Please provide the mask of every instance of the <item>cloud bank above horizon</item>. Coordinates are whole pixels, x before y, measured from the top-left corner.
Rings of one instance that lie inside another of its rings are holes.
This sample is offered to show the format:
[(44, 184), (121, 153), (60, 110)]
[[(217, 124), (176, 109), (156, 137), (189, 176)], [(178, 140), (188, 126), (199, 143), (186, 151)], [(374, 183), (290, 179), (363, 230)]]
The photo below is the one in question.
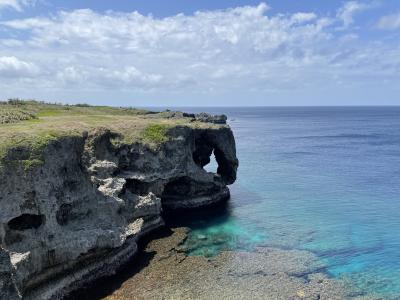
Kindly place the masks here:
[(400, 11), (386, 15), (372, 17), (366, 25), (358, 23), (358, 16), (384, 4), (383, 1), (349, 1), (329, 12), (300, 11), (292, 13), (273, 13), (268, 3), (217, 10), (196, 11), (192, 14), (178, 14), (162, 18), (137, 12), (109, 11), (102, 12), (90, 9), (61, 10), (50, 14), (25, 18), (2, 19), (6, 10), (27, 11), (36, 2), (25, 0), (0, 0), (0, 98), (14, 97), (37, 98), (48, 100), (124, 105), (300, 105), (395, 104), (400, 90)]

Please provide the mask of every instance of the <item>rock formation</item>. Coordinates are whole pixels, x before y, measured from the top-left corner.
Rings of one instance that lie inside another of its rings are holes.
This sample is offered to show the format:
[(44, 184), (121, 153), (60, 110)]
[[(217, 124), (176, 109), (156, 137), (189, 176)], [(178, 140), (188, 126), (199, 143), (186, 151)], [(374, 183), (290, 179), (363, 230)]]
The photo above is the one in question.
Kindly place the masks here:
[[(183, 248), (187, 234), (187, 228), (173, 228), (171, 232), (167, 232), (163, 235), (156, 237), (145, 246), (143, 256), (152, 258), (128, 279), (120, 280), (116, 275), (117, 288), (107, 295), (103, 300), (144, 299), (183, 299), (187, 300), (232, 299), (238, 300), (247, 299), (298, 300), (306, 299), (311, 300), (323, 299), (336, 300), (343, 299), (364, 300), (383, 299), (365, 296), (361, 296), (359, 289), (351, 286), (344, 280), (329, 278), (324, 272), (325, 264), (315, 255), (310, 252), (302, 250), (290, 250), (266, 247), (258, 247), (251, 252), (241, 251), (223, 251), (216, 256), (210, 257), (187, 255)], [(90, 298), (92, 291), (88, 291), (83, 295), (78, 295), (84, 298)]]
[[(43, 163), (30, 168), (12, 162), (29, 156), (29, 149), (17, 147), (9, 150), (0, 173), (0, 299), (58, 299), (96, 279), (113, 273), (122, 265), (134, 256), (137, 250), (137, 240), (146, 233), (163, 225), (161, 213), (163, 209), (173, 210), (188, 209), (214, 204), (229, 198), (228, 185), (235, 181), (238, 164), (233, 134), (227, 125), (214, 125), (224, 118), (209, 118), (210, 126), (174, 126), (168, 130), (169, 140), (155, 148), (141, 142), (128, 143), (117, 142), (120, 133), (101, 128), (78, 135), (64, 136), (49, 142), (43, 150)], [(219, 167), (216, 174), (207, 172), (203, 167), (209, 162), (213, 152)]]

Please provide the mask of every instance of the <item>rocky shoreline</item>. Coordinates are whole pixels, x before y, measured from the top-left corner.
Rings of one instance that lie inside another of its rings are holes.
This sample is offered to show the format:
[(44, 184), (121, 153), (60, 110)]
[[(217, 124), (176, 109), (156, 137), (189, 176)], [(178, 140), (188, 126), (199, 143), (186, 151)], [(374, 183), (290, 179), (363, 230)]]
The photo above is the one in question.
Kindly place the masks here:
[[(119, 123), (114, 123), (112, 128), (98, 127), (75, 134), (58, 136), (48, 140), (39, 148), (17, 145), (8, 149), (0, 167), (0, 299), (246, 299), (374, 299), (360, 294), (346, 282), (329, 278), (324, 272), (324, 267), (315, 255), (306, 251), (260, 247), (252, 252), (223, 251), (215, 257), (191, 256), (186, 253), (190, 246), (185, 245), (188, 229), (170, 223), (172, 229), (164, 227), (164, 212), (171, 219), (178, 219), (189, 210), (201, 211), (205, 207), (217, 206), (229, 199), (230, 194), (227, 186), (235, 181), (238, 164), (234, 137), (225, 116), (195, 115), (171, 111), (131, 118), (127, 132), (142, 120), (151, 130), (149, 135), (159, 143), (150, 145), (143, 139), (129, 143), (116, 128), (125, 128)], [(204, 168), (210, 161), (211, 154), (215, 156), (218, 166), (216, 173), (207, 172)], [(168, 120), (169, 124), (164, 136), (164, 127), (159, 125)]]
[(187, 236), (188, 228), (181, 228), (166, 229), (146, 240), (140, 255), (146, 258), (142, 263), (132, 262), (123, 272), (127, 276), (112, 278), (101, 284), (103, 290), (100, 294), (96, 286), (78, 295), (84, 298), (109, 300), (130, 299), (291, 299), (295, 300), (306, 299), (380, 299), (363, 295), (347, 282), (330, 278), (324, 273), (324, 266), (316, 256), (308, 251), (292, 250), (286, 250), (268, 247), (260, 247), (252, 252), (240, 252), (224, 251), (215, 257), (189, 256), (185, 253), (183, 245)]
[[(238, 164), (234, 137), (229, 127), (225, 125), (226, 117), (196, 116), (168, 112), (156, 117), (151, 114), (150, 118), (159, 121), (172, 118), (183, 119), (188, 123), (169, 127), (166, 133), (168, 137), (155, 147), (139, 141), (127, 143), (122, 139), (120, 133), (103, 127), (73, 135), (61, 136), (48, 142), (41, 150), (40, 163), (27, 166), (25, 162), (32, 157), (32, 148), (18, 147), (9, 148), (0, 171), (0, 278), (0, 299), (60, 299), (102, 277), (111, 275), (136, 255), (138, 239), (164, 224), (161, 214), (162, 210), (175, 211), (178, 215), (182, 209), (194, 209), (215, 204), (229, 198), (228, 185), (235, 181)], [(213, 153), (218, 164), (217, 173), (209, 173), (203, 167), (209, 163)], [(197, 127), (196, 122), (204, 124)]]

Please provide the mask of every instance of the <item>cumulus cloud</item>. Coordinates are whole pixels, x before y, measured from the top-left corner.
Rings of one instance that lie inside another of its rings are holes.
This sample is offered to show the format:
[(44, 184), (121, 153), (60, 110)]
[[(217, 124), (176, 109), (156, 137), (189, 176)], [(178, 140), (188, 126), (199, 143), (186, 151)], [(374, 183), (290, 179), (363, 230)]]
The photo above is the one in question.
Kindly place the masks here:
[(39, 72), (39, 68), (35, 64), (21, 60), (14, 56), (0, 56), (0, 77), (29, 77), (37, 75)]
[[(286, 15), (267, 16), (268, 6), (263, 3), (257, 6), (247, 6), (224, 10), (198, 12), (190, 16), (180, 14), (172, 17), (160, 19), (142, 15), (137, 12), (129, 13), (109, 12), (102, 14), (86, 9), (60, 13), (50, 18), (33, 18), (8, 21), (1, 23), (5, 28), (22, 31), (29, 35), (29, 39), (23, 41), (23, 46), (8, 47), (17, 51), (27, 47), (35, 57), (38, 64), (46, 64), (51, 73), (55, 72), (61, 83), (73, 83), (111, 85), (118, 83), (121, 85), (148, 88), (182, 87), (186, 85), (202, 87), (216, 84), (215, 79), (257, 76), (265, 79), (265, 68), (269, 65), (299, 65), (312, 63), (320, 45), (330, 39), (330, 33), (325, 29), (331, 24), (327, 18), (319, 18), (315, 13), (298, 13)], [(13, 45), (12, 41), (8, 39), (3, 45)]]
[(381, 17), (377, 24), (377, 26), (379, 29), (390, 30), (395, 30), (400, 28), (400, 12), (398, 13), (389, 15)]
[(221, 79), (257, 76), (259, 81), (266, 76), (264, 68), (274, 65), (296, 65), (313, 63), (313, 54), (318, 51), (316, 44), (318, 40), (322, 44), (330, 38), (330, 34), (324, 30), (330, 24), (325, 18), (319, 18), (313, 13), (297, 13), (290, 15), (267, 16), (268, 6), (262, 2), (259, 6), (247, 6), (224, 10), (198, 12), (191, 16), (179, 15), (161, 19), (141, 15), (137, 12), (127, 13), (109, 12), (102, 14), (86, 9), (60, 13), (50, 18), (34, 18), (14, 20), (1, 23), (4, 28), (22, 31), (29, 35), (29, 39), (22, 41), (23, 45), (13, 47), (12, 40), (3, 41), (3, 48), (17, 51), (28, 48), (38, 64), (46, 65), (49, 72), (57, 75), (48, 80), (60, 80), (59, 84), (97, 84), (101, 86), (129, 86), (146, 89), (157, 88), (180, 88), (187, 86), (202, 88), (217, 85), (215, 78)]
[[(399, 49), (379, 44), (361, 44), (356, 35), (336, 30), (337, 22), (343, 22), (343, 26), (350, 26), (354, 21), (354, 14), (366, 8), (366, 5), (351, 0), (339, 10), (336, 18), (331, 18), (311, 12), (298, 12), (291, 14), (272, 14), (267, 4), (238, 7), (229, 9), (197, 12), (191, 15), (180, 14), (164, 18), (157, 18), (137, 13), (110, 12), (101, 13), (88, 9), (62, 11), (48, 17), (17, 19), (0, 23), (0, 30), (13, 33), (0, 40), (0, 75), (8, 72), (14, 76), (30, 76), (29, 84), (60, 90), (64, 89), (123, 90), (134, 92), (142, 91), (173, 92), (218, 92), (238, 89), (256, 91), (284, 91), (335, 84), (339, 85), (365, 83), (370, 76), (376, 81), (379, 76), (394, 78), (398, 76), (400, 63)], [(392, 55), (381, 56), (383, 51)]]

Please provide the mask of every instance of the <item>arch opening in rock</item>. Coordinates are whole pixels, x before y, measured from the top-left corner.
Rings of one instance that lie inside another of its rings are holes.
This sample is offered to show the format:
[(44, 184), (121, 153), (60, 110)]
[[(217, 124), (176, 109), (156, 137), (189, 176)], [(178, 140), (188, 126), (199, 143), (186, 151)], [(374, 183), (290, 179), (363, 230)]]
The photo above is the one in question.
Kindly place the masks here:
[(215, 147), (211, 144), (209, 142), (206, 137), (205, 135), (201, 136), (195, 140), (195, 150), (193, 153), (193, 159), (196, 164), (207, 171), (210, 172), (217, 174), (218, 172), (218, 163), (216, 159), (215, 152)]
[(217, 170), (217, 174), (221, 175), (221, 176), (225, 183), (229, 184), (233, 183), (236, 179), (236, 171), (229, 160), (228, 161), (224, 154), (219, 148), (215, 148), (214, 151), (215, 158), (218, 166)]
[(203, 167), (207, 172), (211, 172), (217, 174), (218, 174), (218, 164), (215, 155), (215, 151), (214, 149), (209, 159), (211, 161)]
[(193, 153), (193, 159), (196, 164), (203, 168), (205, 166), (210, 163), (210, 157), (213, 151), (213, 147), (207, 141), (204, 137), (199, 137), (199, 138), (195, 140), (195, 150)]
[(193, 159), (196, 164), (207, 171), (212, 172), (221, 176), (224, 181), (228, 184), (230, 184), (234, 182), (236, 178), (236, 165), (233, 165), (231, 161), (227, 158), (223, 150), (216, 144), (211, 141), (204, 134), (195, 140), (195, 150), (193, 153)]

